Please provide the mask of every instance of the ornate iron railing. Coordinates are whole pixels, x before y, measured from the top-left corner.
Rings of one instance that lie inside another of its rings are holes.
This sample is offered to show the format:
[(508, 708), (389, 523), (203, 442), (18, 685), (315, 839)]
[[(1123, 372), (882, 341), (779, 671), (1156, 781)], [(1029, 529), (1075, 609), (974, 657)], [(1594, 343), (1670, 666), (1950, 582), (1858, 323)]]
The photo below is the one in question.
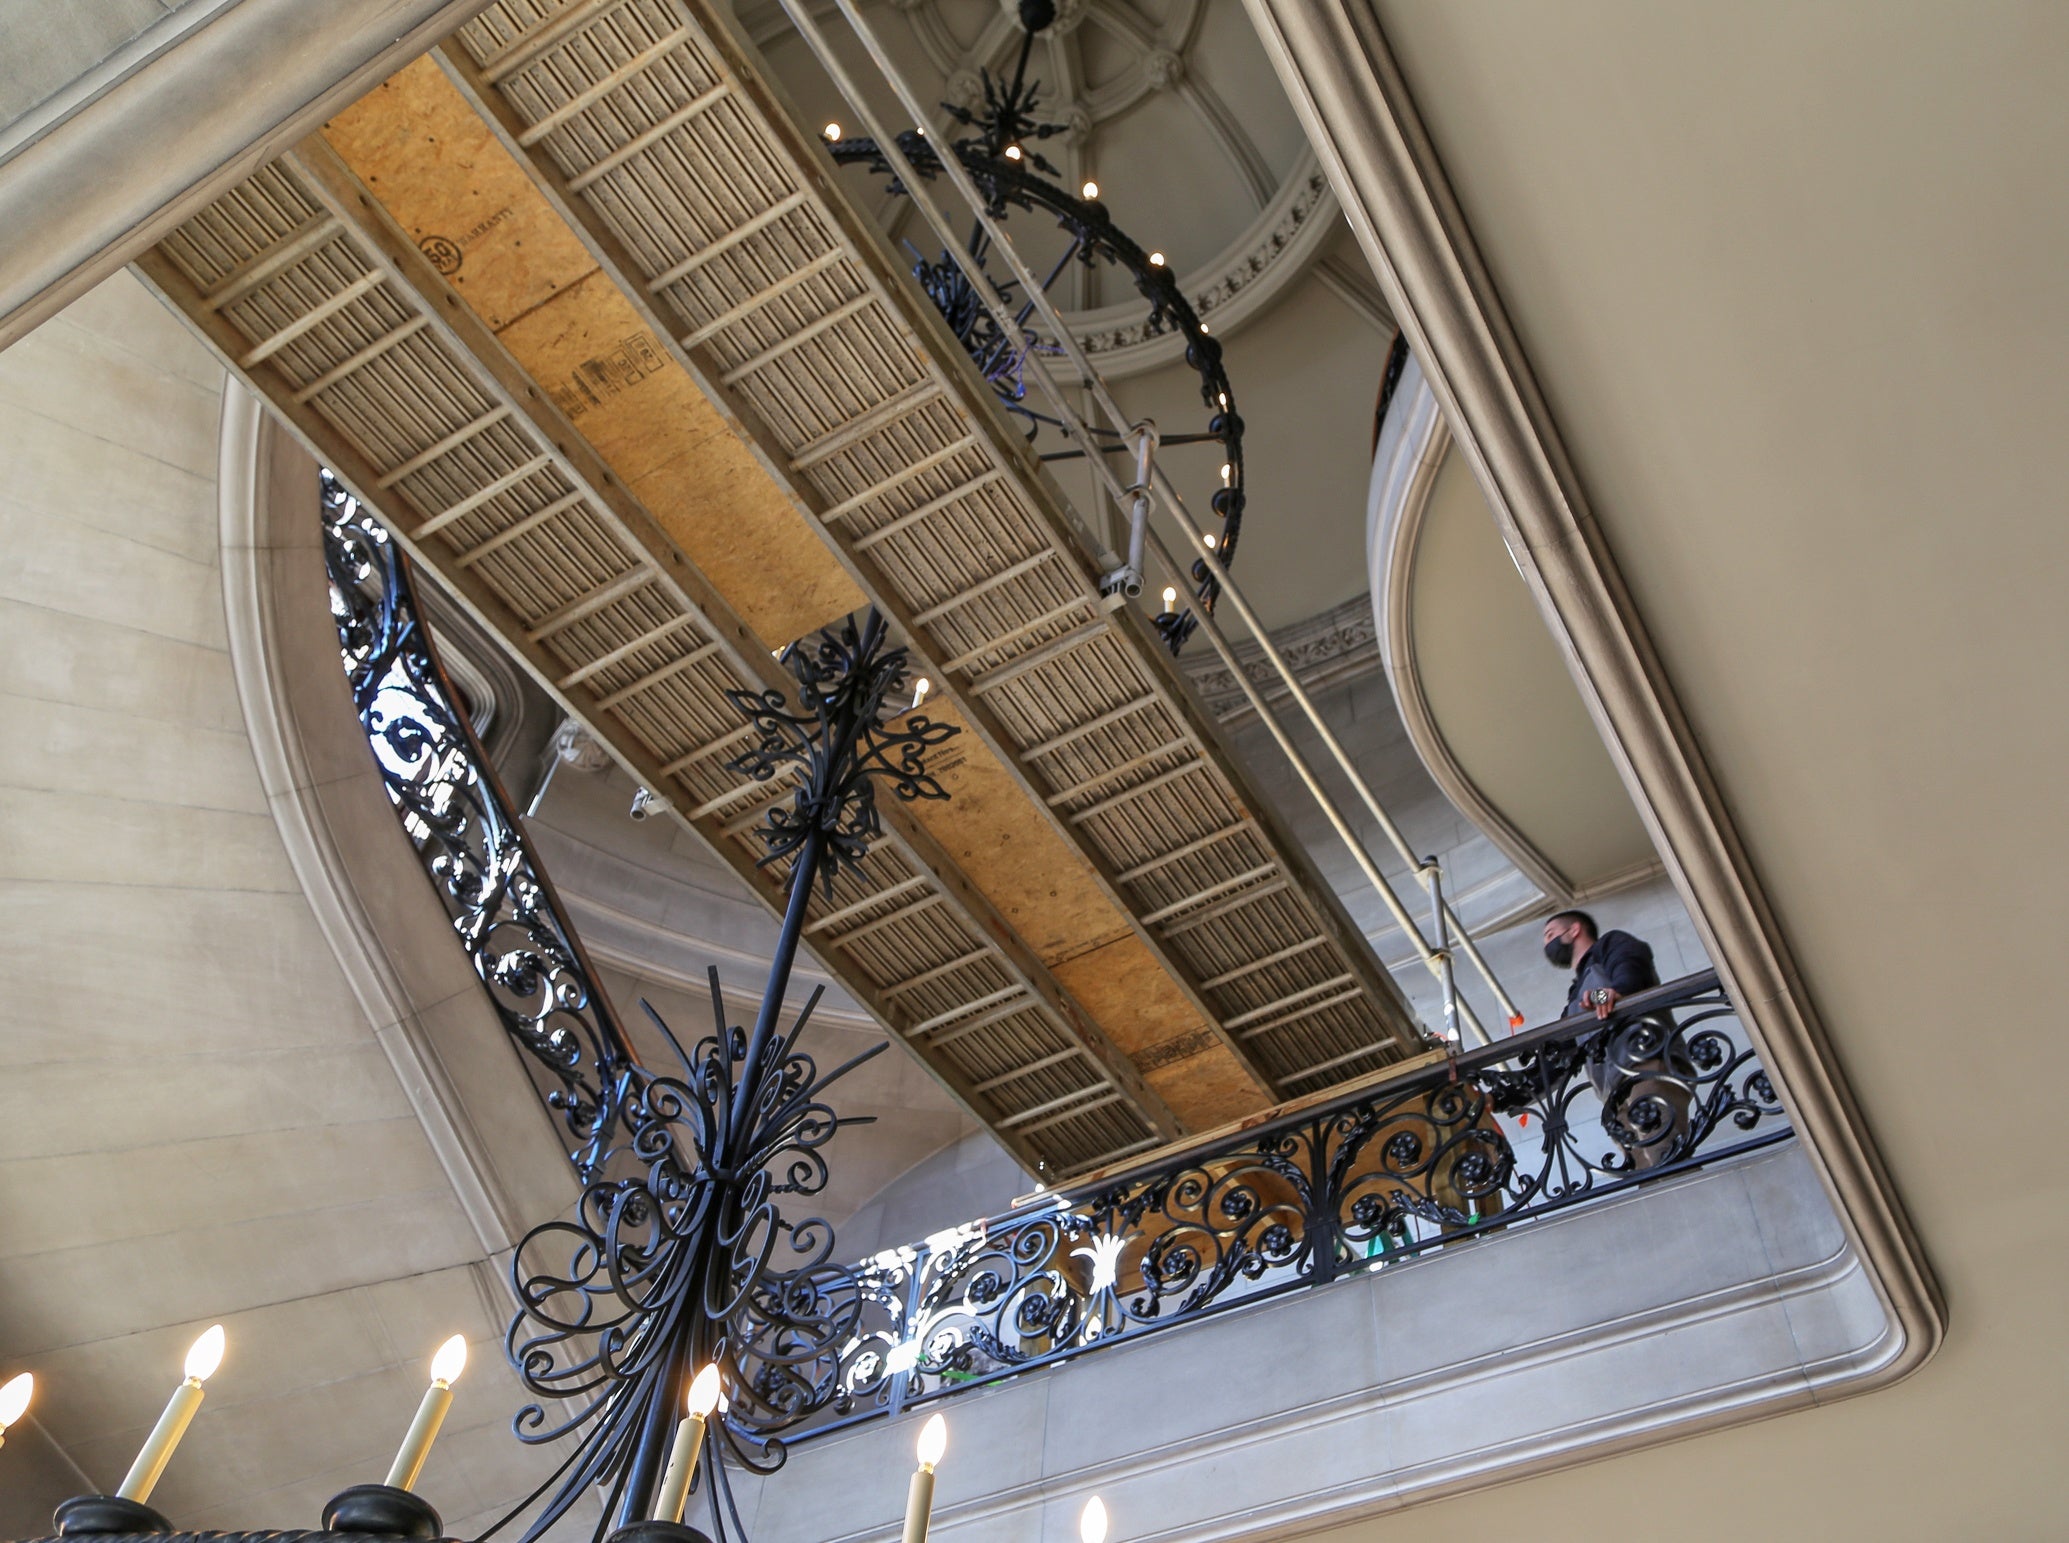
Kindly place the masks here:
[(1087, 1183), (867, 1261), (867, 1325), (844, 1347), (844, 1393), (799, 1440), (1232, 1307), (1385, 1267), (1420, 1253), (1767, 1146), (1791, 1136), (1781, 1105), (1714, 973), (1698, 974), (1630, 998), (1607, 1023), (1572, 1018), (1519, 1034), (1466, 1056), (1439, 1058), (1131, 1172)]
[(403, 558), (381, 524), (328, 474), (323, 481), (324, 540), (343, 661), (385, 788), (506, 1028), (565, 1127), (584, 1194), (575, 1214), (528, 1235), (514, 1262), (510, 1358), (540, 1401), (517, 1417), (524, 1440), (581, 1437), (541, 1490), (528, 1539), (551, 1527), (578, 1495), (600, 1486), (621, 1524), (643, 1516), (688, 1372), (718, 1362), (732, 1403), (708, 1433), (712, 1534), (740, 1538), (726, 1466), (779, 1467), (785, 1445), (1163, 1328), (1370, 1270), (1778, 1142), (1792, 1132), (1713, 972), (1628, 998), (1608, 1021), (1565, 1019), (1460, 1057), (1432, 1056), (1245, 1128), (848, 1266), (833, 1264), (833, 1231), (817, 1218), (787, 1219), (776, 1202), (809, 1199), (826, 1181), (821, 1147), (845, 1121), (819, 1095), (856, 1062), (823, 1074), (797, 1044), (814, 1002), (786, 1035), (777, 1026), (806, 901), (818, 876), (867, 854), (878, 779), (901, 798), (938, 797), (922, 755), (952, 730), (919, 717), (882, 722), (906, 663), (876, 615), (786, 651), (798, 693), (735, 693), (760, 738), (734, 765), (762, 779), (788, 760), (808, 770), (796, 799), (765, 823), (771, 859), (790, 869), (784, 930), (754, 1027), (730, 1026), (713, 972), (713, 1032), (688, 1048), (655, 1019), (677, 1065), (660, 1075), (641, 1066), (601, 992), (420, 624)]
[(586, 1182), (595, 1178), (617, 1141), (638, 1064), (536, 860), (420, 618), (403, 556), (379, 520), (326, 471), (320, 476), (323, 535), (332, 609), (353, 700), (391, 800), (502, 1023), (565, 1128), (577, 1174)]

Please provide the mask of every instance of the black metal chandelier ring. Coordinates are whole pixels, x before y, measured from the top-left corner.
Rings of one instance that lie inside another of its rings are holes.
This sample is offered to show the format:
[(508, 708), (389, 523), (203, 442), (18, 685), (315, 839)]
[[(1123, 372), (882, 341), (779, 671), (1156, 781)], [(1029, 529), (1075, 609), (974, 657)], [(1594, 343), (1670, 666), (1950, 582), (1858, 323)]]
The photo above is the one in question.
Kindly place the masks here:
[[(985, 105), (980, 112), (944, 103), (947, 113), (975, 132), (948, 147), (984, 197), (986, 217), (1000, 221), (1014, 209), (1053, 216), (1068, 243), (1041, 283), (1045, 294), (1075, 263), (1089, 268), (1102, 262), (1124, 271), (1151, 308), (1144, 332), (1150, 338), (1175, 333), (1185, 340), (1184, 361), (1197, 375), (1207, 421), (1200, 432), (1158, 434), (1161, 446), (1214, 442), (1223, 451), (1222, 485), (1209, 500), (1221, 528), (1209, 538), (1222, 566), (1234, 562), (1245, 507), (1243, 425), (1221, 350), (1167, 263), (1117, 226), (1103, 200), (1075, 195), (1043, 174), (1057, 172), (1033, 146), (1067, 128), (1037, 119), (1038, 85), (1025, 78), (1033, 40), (1054, 15), (1044, 0), (1022, 3), (1023, 43), (1010, 83), (982, 74)], [(1062, 420), (1029, 405), (1025, 365), (1033, 354), (1061, 354), (1062, 346), (1031, 326), (1037, 304), (1011, 279), (990, 278), (995, 296), (979, 296), (952, 253), (931, 260), (915, 251), (914, 276), (1008, 411), (1028, 422), (1031, 441), (1044, 427), (1062, 430)], [(864, 167), (884, 179), (887, 191), (901, 197), (908, 192), (873, 137), (835, 137), (827, 148), (836, 165)], [(919, 130), (898, 134), (897, 146), (916, 173), (930, 181), (942, 173), (941, 149)], [(1156, 623), (1175, 654), (1197, 624), (1193, 615), (1169, 607)], [(1193, 600), (1211, 614), (1220, 586), (1203, 561), (1194, 561), (1190, 573)], [(1131, 452), (1131, 439), (1122, 429), (1086, 425), (1086, 432), (1100, 452)], [(974, 221), (966, 252), (984, 269), (991, 244), (983, 223)], [(1016, 334), (1003, 332), (989, 303), (993, 298), (1015, 307)], [(1069, 448), (1043, 454), (1044, 461), (1075, 458), (1084, 452)]]

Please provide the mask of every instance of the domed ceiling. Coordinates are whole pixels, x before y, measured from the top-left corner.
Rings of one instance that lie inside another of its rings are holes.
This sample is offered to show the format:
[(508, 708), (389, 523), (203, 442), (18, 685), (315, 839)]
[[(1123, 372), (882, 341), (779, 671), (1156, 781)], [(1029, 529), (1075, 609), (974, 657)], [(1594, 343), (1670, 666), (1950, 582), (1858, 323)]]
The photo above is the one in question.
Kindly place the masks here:
[[(1263, 309), (1312, 263), (1337, 222), (1337, 206), (1240, 6), (1199, 0), (1060, 0), (1055, 20), (1036, 37), (1027, 73), (1042, 86), (1036, 116), (1062, 130), (1034, 147), (1051, 165), (1053, 179), (1073, 191), (1092, 181), (1119, 225), (1148, 248), (1165, 253), (1203, 318), (1223, 336)], [(1026, 38), (1015, 0), (891, 0), (870, 8), (881, 33), (921, 97), (941, 104), (927, 130), (945, 137), (958, 129), (948, 109), (982, 107), (984, 75), (1010, 80)], [(1141, 302), (1123, 273), (1073, 264), (1056, 290), (1064, 310), (1110, 380), (1175, 362), (1183, 348), (1178, 336), (1144, 337)], [(836, 124), (850, 116), (773, 0), (741, 6), (741, 18), (810, 121)], [(850, 187), (896, 239), (928, 247), (906, 200), (888, 196), (864, 173), (850, 172)], [(1060, 249), (1056, 237), (1023, 215), (1014, 237), (1037, 260)]]

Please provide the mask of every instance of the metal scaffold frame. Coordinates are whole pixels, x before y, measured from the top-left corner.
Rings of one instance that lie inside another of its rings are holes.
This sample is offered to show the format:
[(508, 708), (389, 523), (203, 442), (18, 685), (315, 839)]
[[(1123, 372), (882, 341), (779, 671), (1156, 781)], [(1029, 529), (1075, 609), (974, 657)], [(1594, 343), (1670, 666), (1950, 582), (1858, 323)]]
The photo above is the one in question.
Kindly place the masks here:
[[(1221, 561), (1154, 452), (1154, 427), (1126, 414), (1047, 293), (1039, 275), (1024, 261), (967, 170), (952, 153), (941, 155), (940, 169), (1018, 283), (1103, 417), (1128, 441), (1148, 476), (1123, 485), (1039, 351), (1027, 351), (1025, 369), (1130, 525), (1129, 552), (1139, 589), (1141, 555), (1146, 549), (1181, 580), (1186, 571), (1149, 523), (1145, 486), (1180, 531), (1220, 593), (1227, 596), (1281, 683), (1400, 859), (1430, 888), (1436, 941), (1429, 939), (1384, 876), (1339, 804), (1247, 674), (1217, 618), (1201, 605), (1192, 614), (1358, 868), (1444, 993), (1445, 1024), (1487, 1045), (1492, 1037), (1468, 1004), (1458, 997), (1452, 967), (1450, 935), (1492, 994), (1512, 1031), (1523, 1017), (1434, 879), (1435, 860), (1417, 856)], [(887, 126), (802, 0), (781, 0), (783, 8), (825, 72), (875, 140), (883, 160), (1006, 336), (1018, 336), (1020, 325)], [(927, 122), (926, 107), (853, 0), (834, 0), (838, 10), (914, 125)]]

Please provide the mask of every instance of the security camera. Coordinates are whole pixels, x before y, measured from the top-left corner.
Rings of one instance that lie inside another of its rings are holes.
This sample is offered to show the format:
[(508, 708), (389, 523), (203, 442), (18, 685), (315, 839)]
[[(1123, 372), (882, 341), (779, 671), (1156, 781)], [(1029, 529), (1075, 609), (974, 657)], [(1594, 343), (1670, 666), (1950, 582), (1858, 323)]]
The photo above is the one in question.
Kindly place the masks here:
[(669, 801), (642, 786), (636, 790), (629, 813), (632, 820), (641, 821), (658, 816), (669, 807)]

